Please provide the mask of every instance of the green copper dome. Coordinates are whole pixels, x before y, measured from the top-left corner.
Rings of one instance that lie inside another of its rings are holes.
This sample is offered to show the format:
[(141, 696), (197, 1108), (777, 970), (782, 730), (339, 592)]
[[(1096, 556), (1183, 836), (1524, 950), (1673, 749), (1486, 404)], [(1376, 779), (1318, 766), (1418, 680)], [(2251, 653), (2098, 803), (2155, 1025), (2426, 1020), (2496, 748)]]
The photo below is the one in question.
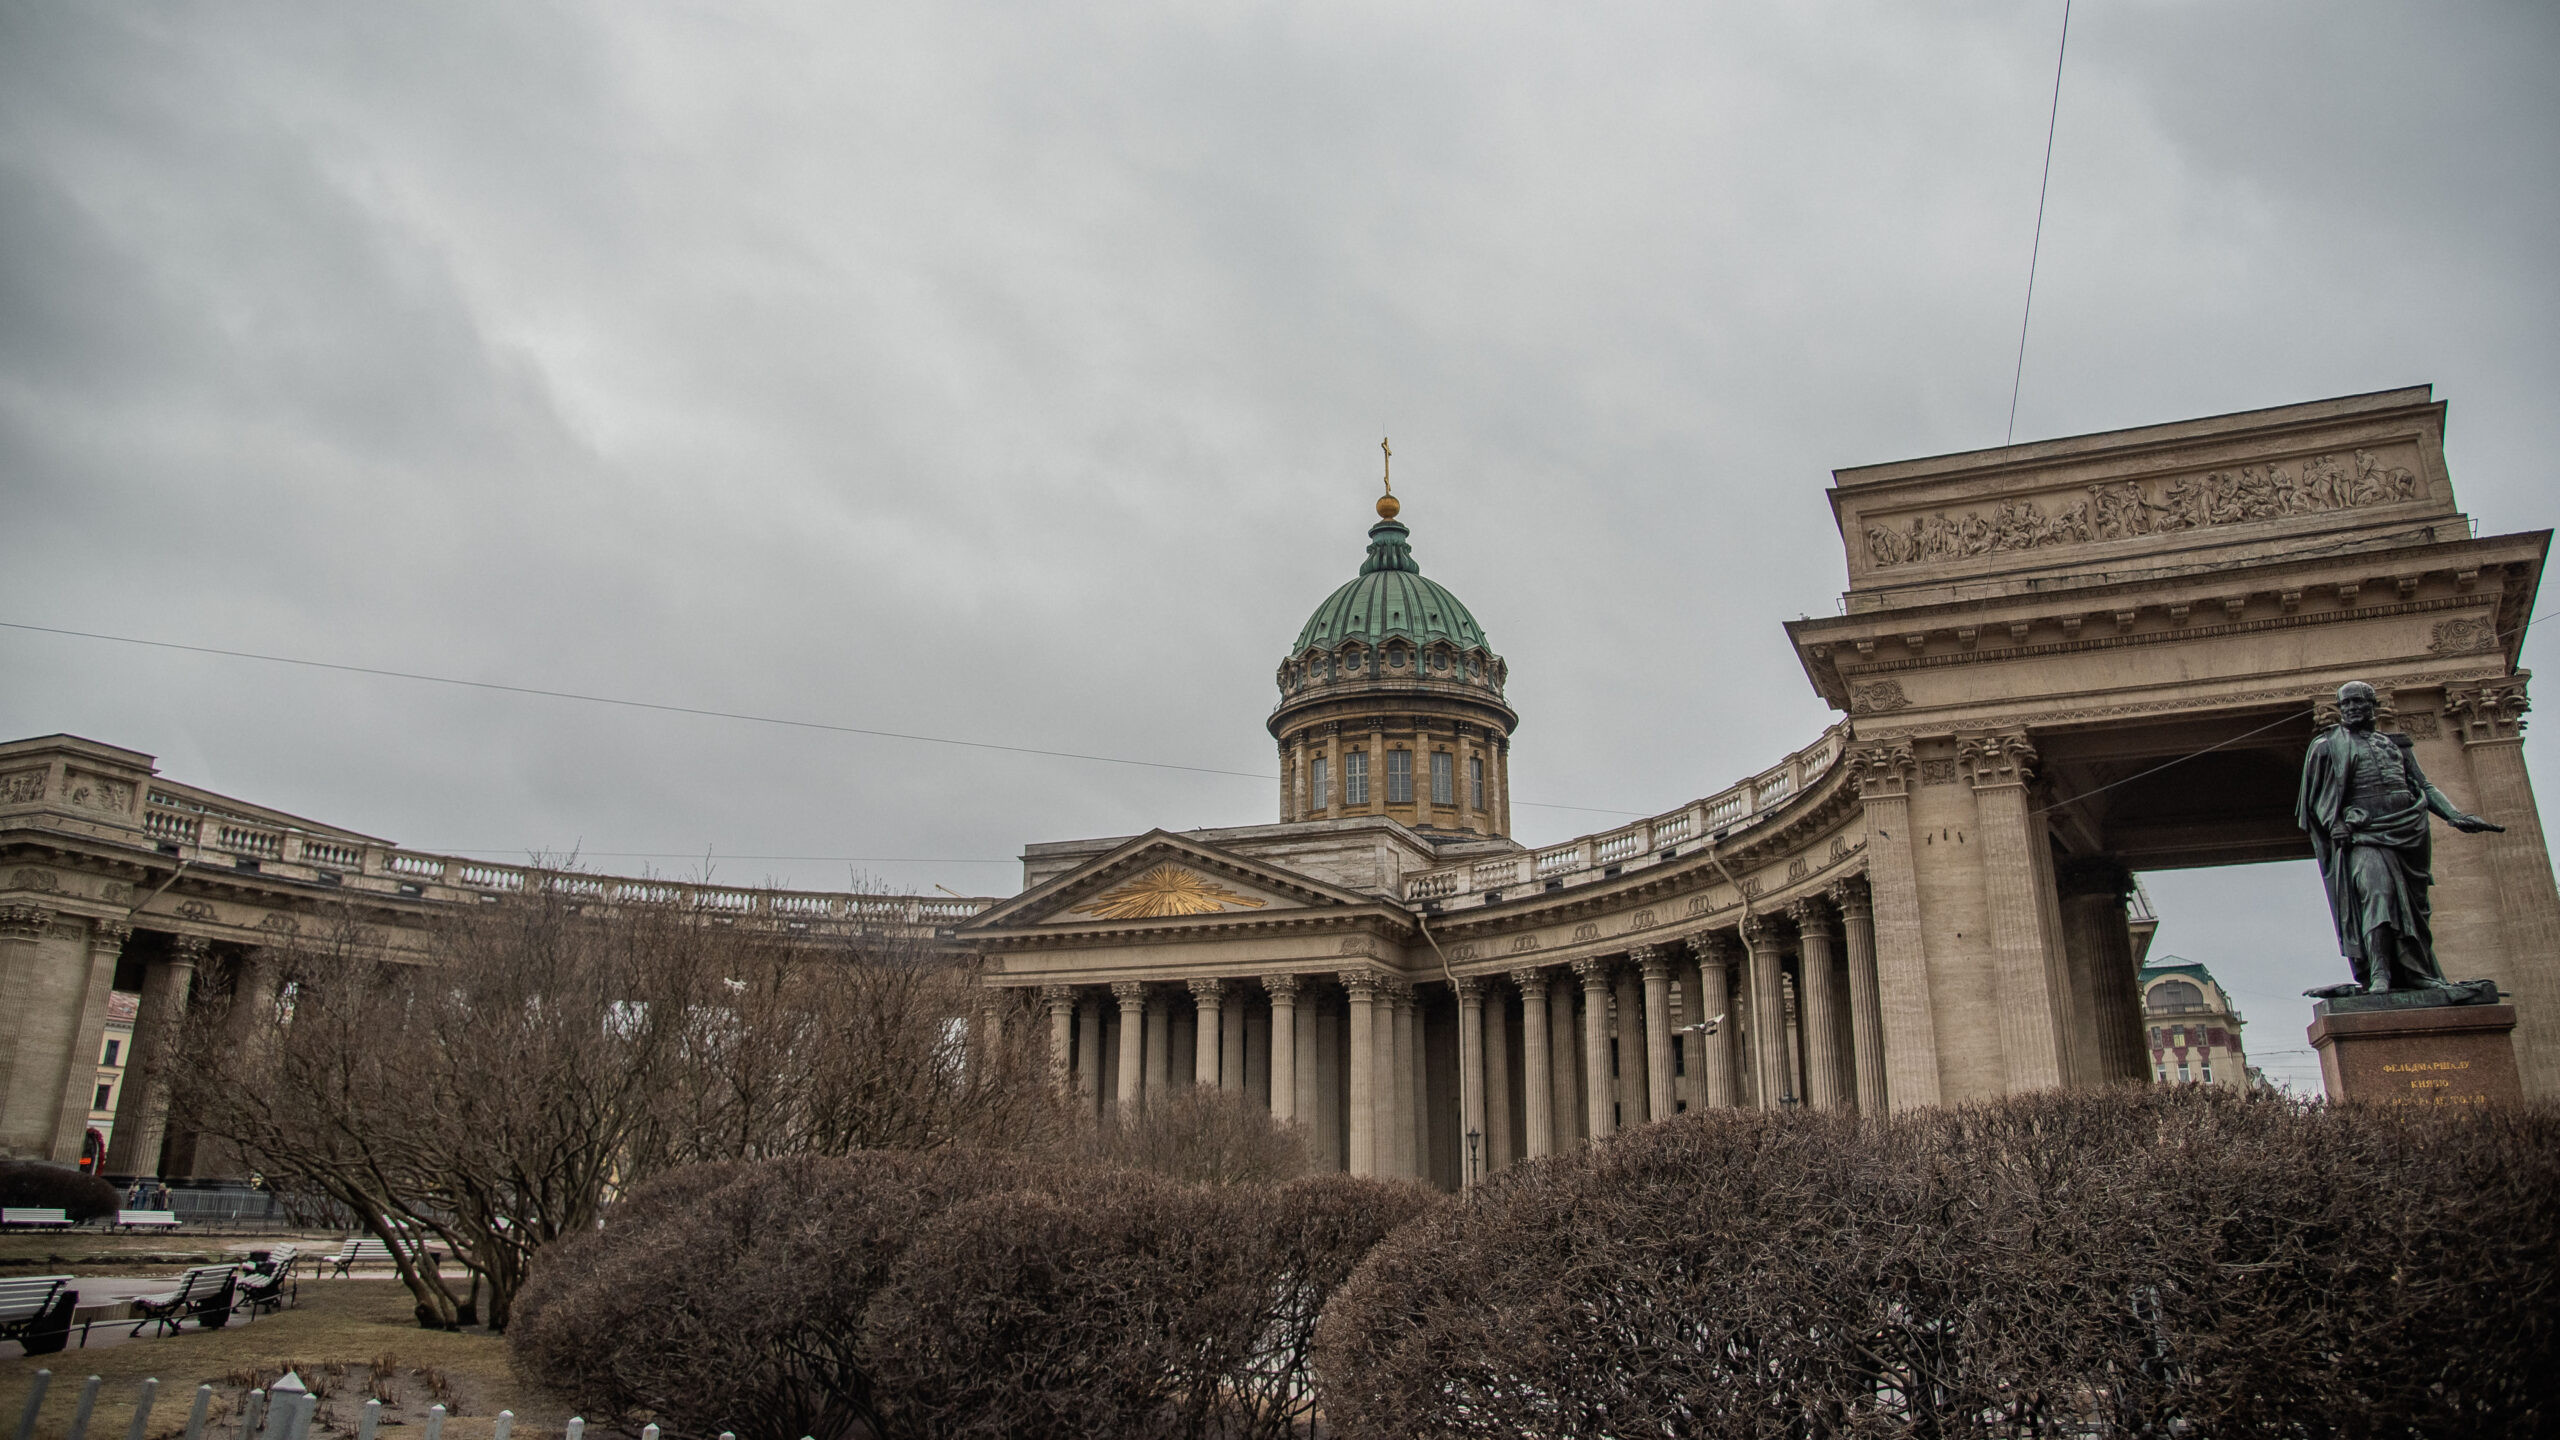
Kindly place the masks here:
[(1443, 639), (1461, 649), (1491, 648), (1474, 617), (1447, 589), (1423, 577), (1409, 547), (1409, 529), (1390, 517), (1370, 527), (1368, 553), (1357, 576), (1337, 589), (1317, 608), (1297, 638), (1290, 654), (1302, 654), (1311, 648), (1328, 649), (1353, 638), (1374, 646), (1396, 636), (1422, 646)]

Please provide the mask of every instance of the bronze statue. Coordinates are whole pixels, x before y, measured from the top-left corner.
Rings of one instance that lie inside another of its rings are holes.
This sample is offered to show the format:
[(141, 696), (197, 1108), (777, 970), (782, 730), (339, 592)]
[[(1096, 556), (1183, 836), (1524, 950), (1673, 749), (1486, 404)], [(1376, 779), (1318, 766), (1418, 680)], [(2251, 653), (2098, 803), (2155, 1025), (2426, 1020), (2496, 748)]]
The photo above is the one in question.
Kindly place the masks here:
[(2338, 690), (2339, 723), (2316, 735), (2305, 758), (2296, 821), (2308, 834), (2323, 877), (2342, 950), (2356, 983), (2309, 992), (2320, 997), (2433, 990), (2449, 1001), (2470, 998), (2481, 982), (2459, 984), (2446, 980), (2433, 952), (2429, 915), (2431, 814), (2466, 832), (2501, 831), (2505, 828), (2459, 810), (2424, 777), (2406, 735), (2377, 733), (2378, 696), (2371, 685), (2352, 681)]

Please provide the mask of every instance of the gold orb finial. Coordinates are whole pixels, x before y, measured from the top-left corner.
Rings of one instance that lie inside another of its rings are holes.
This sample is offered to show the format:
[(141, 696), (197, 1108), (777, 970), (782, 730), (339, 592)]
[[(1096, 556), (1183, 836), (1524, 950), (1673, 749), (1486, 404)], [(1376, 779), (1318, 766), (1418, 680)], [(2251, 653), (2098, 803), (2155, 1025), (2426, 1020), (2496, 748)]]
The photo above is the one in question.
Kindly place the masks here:
[(1388, 440), (1382, 437), (1381, 445), (1383, 461), (1382, 480), (1386, 492), (1377, 503), (1376, 509), (1382, 520), (1394, 520), (1400, 511), (1400, 504), (1392, 494), (1391, 469), (1392, 450)]

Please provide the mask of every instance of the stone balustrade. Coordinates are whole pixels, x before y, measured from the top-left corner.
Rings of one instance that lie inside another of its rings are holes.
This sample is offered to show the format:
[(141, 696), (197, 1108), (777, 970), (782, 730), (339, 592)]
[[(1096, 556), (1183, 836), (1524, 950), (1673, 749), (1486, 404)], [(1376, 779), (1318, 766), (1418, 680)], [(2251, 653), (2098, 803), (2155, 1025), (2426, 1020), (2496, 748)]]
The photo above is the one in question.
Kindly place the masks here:
[(1453, 902), (1489, 903), (1524, 883), (1552, 888), (1594, 881), (1673, 857), (1677, 847), (1705, 838), (1724, 840), (1737, 830), (1761, 823), (1790, 800), (1807, 792), (1837, 761), (1847, 737), (1847, 723), (1831, 726), (1812, 744), (1725, 791), (1655, 817), (1539, 850), (1530, 855), (1427, 871), (1407, 878), (1405, 899), (1437, 902), (1444, 910)]

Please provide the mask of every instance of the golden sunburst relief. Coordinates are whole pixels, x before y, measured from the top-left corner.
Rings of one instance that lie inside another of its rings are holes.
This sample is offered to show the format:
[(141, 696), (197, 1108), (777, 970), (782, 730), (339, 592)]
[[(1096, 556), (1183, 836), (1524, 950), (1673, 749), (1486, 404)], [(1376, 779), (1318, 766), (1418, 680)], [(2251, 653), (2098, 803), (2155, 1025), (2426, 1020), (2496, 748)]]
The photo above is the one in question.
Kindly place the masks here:
[(1107, 919), (1151, 918), (1216, 913), (1230, 906), (1262, 908), (1267, 902), (1232, 891), (1191, 870), (1170, 863), (1159, 865), (1084, 904), (1072, 908), (1070, 913), (1088, 914)]

